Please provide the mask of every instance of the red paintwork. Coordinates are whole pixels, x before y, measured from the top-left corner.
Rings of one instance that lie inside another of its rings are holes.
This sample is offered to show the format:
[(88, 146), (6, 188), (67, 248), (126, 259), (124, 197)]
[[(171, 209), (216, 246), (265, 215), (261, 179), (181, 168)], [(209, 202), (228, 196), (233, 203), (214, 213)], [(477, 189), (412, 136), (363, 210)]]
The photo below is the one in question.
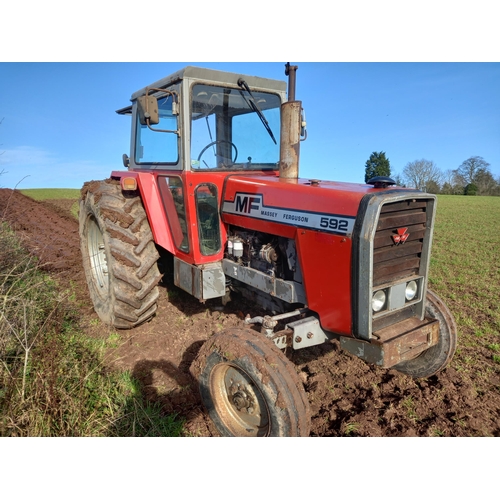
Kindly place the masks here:
[(132, 177), (136, 178), (141, 196), (148, 218), (155, 242), (169, 251), (173, 252), (174, 246), (171, 234), (169, 228), (165, 212), (159, 193), (157, 182), (157, 175), (147, 172), (125, 171), (112, 171), (111, 177), (117, 179), (124, 177)]
[[(218, 200), (221, 205), (224, 182), (229, 173), (221, 172), (209, 172), (169, 171), (143, 170), (145, 171), (112, 171), (111, 178), (133, 177), (137, 179), (138, 186), (153, 234), (156, 243), (170, 252), (177, 257), (191, 264), (201, 264), (219, 261), (224, 257), (224, 247), (227, 240), (227, 227), (222, 221), (221, 226), (221, 239), (222, 247), (220, 252), (211, 256), (202, 255), (199, 248), (198, 228), (196, 222), (196, 210), (194, 194), (196, 188), (199, 184), (208, 183), (216, 184), (218, 191)], [(160, 186), (162, 181), (161, 177), (172, 176), (181, 178), (184, 188), (184, 197), (186, 204), (186, 212), (190, 252), (186, 253), (178, 249), (175, 244), (175, 240), (179, 241), (178, 228), (172, 218), (173, 226), (171, 230), (167, 217), (168, 213), (167, 209), (170, 205), (170, 201), (167, 196), (162, 197)]]
[(326, 330), (345, 335), (352, 335), (351, 279), (351, 261), (352, 239), (309, 230), (299, 229), (296, 236), (296, 244), (299, 255), (308, 307), (319, 314), (322, 327)]
[[(136, 177), (156, 243), (188, 263), (199, 264), (218, 261), (223, 258), (228, 224), (294, 239), (298, 251), (307, 299), (307, 306), (318, 314), (323, 328), (342, 335), (352, 335), (351, 276), (352, 240), (349, 236), (341, 236), (265, 220), (260, 220), (233, 214), (222, 214), (221, 229), (222, 250), (214, 256), (203, 256), (199, 250), (194, 191), (199, 184), (212, 183), (218, 187), (219, 204), (221, 208), (224, 200), (234, 201), (236, 193), (262, 194), (267, 206), (356, 217), (361, 199), (365, 194), (378, 190), (367, 185), (323, 181), (314, 186), (306, 179), (280, 179), (276, 172), (249, 174), (241, 174), (218, 172), (114, 171), (111, 175), (115, 178), (129, 176)], [(186, 209), (190, 246), (189, 254), (180, 251), (173, 242), (179, 229), (170, 230), (159, 186), (160, 176), (175, 175), (182, 179), (185, 191)]]
[[(282, 224), (278, 222), (263, 221), (233, 214), (223, 214), (223, 219), (228, 223), (277, 235), (295, 239), (301, 267), (308, 307), (319, 314), (322, 327), (326, 330), (345, 335), (352, 335), (351, 278), (352, 238)], [(262, 195), (267, 206), (298, 210), (313, 211), (338, 215), (356, 216), (362, 196), (373, 190), (371, 186), (324, 181), (315, 186), (305, 179), (293, 180), (272, 177), (234, 176), (227, 180), (224, 197), (228, 201), (233, 201), (237, 192)]]
[(243, 192), (259, 194), (263, 194), (267, 204), (279, 207), (346, 215), (351, 216), (356, 216), (360, 200), (366, 193), (376, 191), (368, 185), (323, 181), (319, 181), (319, 185), (311, 185), (311, 181), (304, 179), (281, 179), (276, 176), (258, 176), (239, 175), (228, 178), (225, 194), (225, 200), (232, 201), (236, 192)]

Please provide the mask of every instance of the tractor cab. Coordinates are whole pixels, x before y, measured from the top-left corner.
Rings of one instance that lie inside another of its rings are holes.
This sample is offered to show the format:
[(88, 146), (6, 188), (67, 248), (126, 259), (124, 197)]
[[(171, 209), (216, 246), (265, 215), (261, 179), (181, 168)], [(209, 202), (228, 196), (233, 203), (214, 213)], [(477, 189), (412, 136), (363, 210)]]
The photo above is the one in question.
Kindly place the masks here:
[(263, 171), (277, 170), (279, 161), (280, 109), (286, 98), (286, 86), (285, 82), (192, 67), (188, 67), (133, 94), (132, 106), (116, 111), (120, 114), (132, 114), (132, 129), (131, 156), (125, 160), (130, 170), (168, 170), (188, 172), (249, 171)]

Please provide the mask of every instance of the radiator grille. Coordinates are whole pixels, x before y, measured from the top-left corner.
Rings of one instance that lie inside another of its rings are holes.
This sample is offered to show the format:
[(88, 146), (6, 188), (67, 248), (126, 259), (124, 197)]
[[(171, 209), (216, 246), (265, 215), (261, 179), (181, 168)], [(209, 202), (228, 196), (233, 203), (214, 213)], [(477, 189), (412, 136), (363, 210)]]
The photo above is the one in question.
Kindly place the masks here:
[[(382, 206), (374, 241), (373, 266), (373, 287), (404, 278), (419, 274), (422, 248), (426, 231), (427, 209), (427, 201), (417, 200), (407, 200), (399, 202), (386, 204)], [(408, 238), (404, 243), (396, 244), (393, 237), (398, 234), (397, 229), (407, 228)]]

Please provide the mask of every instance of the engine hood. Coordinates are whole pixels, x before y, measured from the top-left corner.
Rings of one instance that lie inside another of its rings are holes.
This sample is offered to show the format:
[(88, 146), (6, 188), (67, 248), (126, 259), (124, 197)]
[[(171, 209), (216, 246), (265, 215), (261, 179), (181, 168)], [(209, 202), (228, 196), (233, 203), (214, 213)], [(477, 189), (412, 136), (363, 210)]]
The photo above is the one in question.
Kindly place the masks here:
[[(361, 200), (367, 194), (382, 191), (369, 185), (300, 179), (283, 179), (276, 176), (246, 176), (236, 175), (227, 177), (223, 194), (222, 217), (227, 224), (242, 224), (242, 217), (254, 219), (291, 228), (301, 227), (351, 237)], [(385, 188), (386, 192), (398, 188)]]

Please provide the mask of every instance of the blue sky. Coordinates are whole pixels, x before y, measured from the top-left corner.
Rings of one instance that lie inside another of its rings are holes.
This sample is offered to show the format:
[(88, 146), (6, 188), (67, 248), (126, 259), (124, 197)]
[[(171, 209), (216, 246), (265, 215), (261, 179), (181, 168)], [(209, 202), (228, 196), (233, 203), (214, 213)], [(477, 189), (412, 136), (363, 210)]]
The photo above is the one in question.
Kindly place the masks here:
[[(373, 151), (385, 151), (390, 161), (393, 174), (399, 173), (408, 162), (423, 158), (433, 161), (443, 171), (454, 169), (471, 156), (482, 156), (489, 164), (495, 178), (500, 177), (500, 63), (318, 63), (291, 61), (298, 65), (296, 98), (302, 101), (306, 113), (308, 137), (301, 145), (300, 177), (363, 183), (365, 162)], [(284, 80), (284, 62), (258, 63), (177, 62), (173, 63), (0, 63), (0, 167), (0, 186), (26, 188), (58, 187), (79, 188), (86, 180), (106, 178), (113, 169), (122, 169), (121, 155), (129, 152), (130, 118), (115, 114), (116, 110), (127, 105), (133, 92), (189, 64)]]

